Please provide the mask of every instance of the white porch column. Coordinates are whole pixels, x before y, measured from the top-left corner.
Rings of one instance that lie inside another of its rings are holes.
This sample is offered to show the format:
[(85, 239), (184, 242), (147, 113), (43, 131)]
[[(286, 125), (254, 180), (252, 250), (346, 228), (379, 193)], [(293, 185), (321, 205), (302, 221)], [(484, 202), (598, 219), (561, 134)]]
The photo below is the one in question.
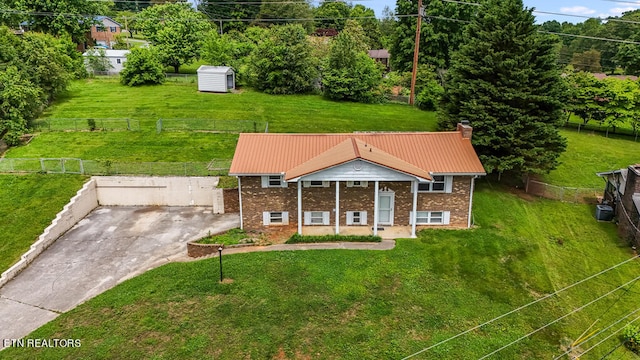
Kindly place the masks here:
[(411, 238), (416, 238), (416, 228), (417, 208), (418, 186), (418, 182), (417, 180), (412, 183), (413, 191), (412, 216), (411, 214)]
[(468, 228), (472, 227), (471, 226), (472, 212), (472, 207), (473, 197), (475, 178), (478, 176), (475, 176), (471, 178), (470, 195), (469, 203), (468, 220)]
[(336, 197), (335, 202), (336, 200), (335, 209), (335, 234), (339, 234), (339, 220), (340, 216), (339, 201), (339, 181), (336, 180), (335, 185), (336, 183)]
[(297, 182), (297, 212), (298, 230), (298, 234), (302, 236), (302, 183), (299, 179)]
[(239, 175), (238, 177), (238, 187), (239, 203), (240, 223), (240, 229), (243, 229), (243, 211), (241, 189), (241, 180)]
[(378, 225), (378, 196), (379, 188), (378, 190), (379, 185), (379, 181), (377, 179), (374, 183), (374, 210), (373, 235), (377, 237)]

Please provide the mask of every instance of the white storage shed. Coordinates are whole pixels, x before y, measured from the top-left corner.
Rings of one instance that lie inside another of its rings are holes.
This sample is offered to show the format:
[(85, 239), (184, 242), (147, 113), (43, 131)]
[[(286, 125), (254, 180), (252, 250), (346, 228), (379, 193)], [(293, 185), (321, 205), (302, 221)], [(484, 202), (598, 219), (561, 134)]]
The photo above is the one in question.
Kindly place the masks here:
[[(100, 49), (91, 49), (82, 54), (85, 58), (85, 66), (88, 72), (93, 73), (105, 73), (109, 75), (118, 74), (123, 70), (124, 64), (127, 59), (127, 55), (131, 52), (128, 50), (122, 50)], [(101, 52), (104, 52), (105, 64), (105, 69), (104, 71), (92, 69), (87, 58), (90, 56), (101, 56)]]
[(198, 90), (206, 92), (226, 92), (235, 89), (235, 74), (232, 68), (224, 66), (212, 66), (202, 65), (197, 69), (198, 81)]

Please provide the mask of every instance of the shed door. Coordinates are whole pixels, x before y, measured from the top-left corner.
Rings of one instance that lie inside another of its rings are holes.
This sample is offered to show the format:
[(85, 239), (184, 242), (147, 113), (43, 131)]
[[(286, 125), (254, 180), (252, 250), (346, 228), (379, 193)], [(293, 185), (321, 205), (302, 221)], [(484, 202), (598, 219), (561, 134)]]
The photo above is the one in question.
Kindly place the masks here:
[(227, 89), (233, 89), (234, 87), (234, 85), (233, 74), (227, 74)]

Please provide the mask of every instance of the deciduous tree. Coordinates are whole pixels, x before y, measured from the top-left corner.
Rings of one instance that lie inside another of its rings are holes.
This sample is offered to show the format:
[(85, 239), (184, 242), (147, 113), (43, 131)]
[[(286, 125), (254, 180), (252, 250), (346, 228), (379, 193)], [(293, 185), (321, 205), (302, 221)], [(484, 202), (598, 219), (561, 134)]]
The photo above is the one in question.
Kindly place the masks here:
[(357, 22), (350, 20), (343, 31), (332, 39), (329, 55), (325, 67), (322, 80), (325, 96), (332, 99), (365, 102), (372, 102), (375, 98), (374, 92), (381, 82), (381, 71), (376, 62), (367, 55), (368, 46), (366, 42), (367, 39), (361, 27)]
[(196, 12), (188, 3), (169, 3), (158, 5), (147, 8), (139, 14), (138, 22), (143, 34), (156, 47), (163, 65), (174, 67), (174, 72), (178, 73), (181, 65), (190, 63), (198, 56), (204, 36), (211, 28), (209, 21), (200, 13)]
[(154, 48), (133, 48), (127, 56), (127, 60), (124, 64), (123, 70), (120, 73), (120, 79), (122, 84), (130, 86), (147, 85), (160, 84), (165, 81), (165, 76), (163, 66)]
[(294, 24), (280, 26), (272, 27), (269, 31), (267, 38), (260, 42), (252, 54), (252, 58), (250, 62), (250, 69), (254, 86), (261, 91), (274, 94), (285, 94), (304, 93), (312, 90), (314, 81), (318, 75), (315, 60), (312, 56), (312, 48), (307, 37), (306, 32), (302, 26)]

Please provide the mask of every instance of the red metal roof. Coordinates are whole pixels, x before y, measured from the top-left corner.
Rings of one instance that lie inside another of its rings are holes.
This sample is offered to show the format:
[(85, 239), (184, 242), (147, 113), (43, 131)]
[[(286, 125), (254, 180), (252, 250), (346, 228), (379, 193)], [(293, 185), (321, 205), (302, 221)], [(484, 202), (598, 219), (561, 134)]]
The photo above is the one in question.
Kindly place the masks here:
[[(486, 174), (468, 138), (463, 138), (460, 132), (415, 132), (413, 133), (360, 133), (338, 134), (260, 134), (246, 133), (240, 135), (230, 170), (230, 175), (287, 174), (287, 178), (293, 178), (295, 174), (307, 174), (357, 158), (361, 158), (393, 169), (423, 177), (424, 173), (443, 174)], [(372, 150), (364, 155), (362, 149)]]

